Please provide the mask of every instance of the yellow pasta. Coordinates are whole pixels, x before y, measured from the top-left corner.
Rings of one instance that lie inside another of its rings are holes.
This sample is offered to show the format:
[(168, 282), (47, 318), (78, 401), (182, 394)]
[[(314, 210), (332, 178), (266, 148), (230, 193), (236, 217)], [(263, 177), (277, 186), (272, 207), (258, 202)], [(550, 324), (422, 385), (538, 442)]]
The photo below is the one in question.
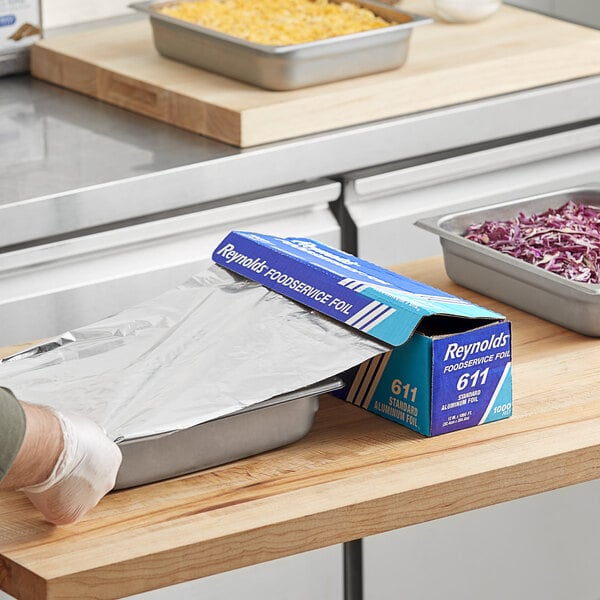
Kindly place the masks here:
[(164, 6), (157, 10), (163, 14), (253, 42), (268, 45), (285, 45), (303, 43), (389, 26), (393, 24), (377, 16), (372, 12), (349, 2), (334, 3), (327, 0), (198, 0), (194, 1), (184, 1)]

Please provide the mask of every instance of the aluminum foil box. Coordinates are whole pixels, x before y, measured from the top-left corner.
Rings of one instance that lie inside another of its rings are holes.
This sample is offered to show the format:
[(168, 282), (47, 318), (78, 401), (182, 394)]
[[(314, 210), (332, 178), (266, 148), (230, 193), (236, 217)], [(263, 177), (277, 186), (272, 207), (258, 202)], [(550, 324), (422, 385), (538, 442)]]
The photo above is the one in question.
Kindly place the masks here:
[(231, 232), (212, 254), (215, 262), (336, 320), (390, 345), (391, 349), (341, 375), (347, 384), (339, 395), (347, 401), (429, 436), (457, 430), (508, 417), (512, 414), (511, 327), (503, 315), (385, 269), (310, 239), (300, 238), (281, 238), (245, 232)]
[(510, 323), (505, 321), (481, 326), (463, 333), (436, 335), (427, 335), (417, 332), (404, 344), (387, 353), (365, 362), (341, 376), (348, 384), (343, 396), (346, 400), (428, 436), (432, 436), (508, 417), (512, 413)]

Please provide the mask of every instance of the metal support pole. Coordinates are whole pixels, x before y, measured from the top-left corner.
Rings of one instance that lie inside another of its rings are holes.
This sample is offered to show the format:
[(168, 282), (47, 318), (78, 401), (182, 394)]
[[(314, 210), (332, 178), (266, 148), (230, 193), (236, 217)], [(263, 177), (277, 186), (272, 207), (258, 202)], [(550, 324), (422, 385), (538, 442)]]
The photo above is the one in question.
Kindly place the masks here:
[(343, 544), (344, 578), (344, 600), (363, 600), (363, 570), (362, 547), (362, 539), (357, 539)]

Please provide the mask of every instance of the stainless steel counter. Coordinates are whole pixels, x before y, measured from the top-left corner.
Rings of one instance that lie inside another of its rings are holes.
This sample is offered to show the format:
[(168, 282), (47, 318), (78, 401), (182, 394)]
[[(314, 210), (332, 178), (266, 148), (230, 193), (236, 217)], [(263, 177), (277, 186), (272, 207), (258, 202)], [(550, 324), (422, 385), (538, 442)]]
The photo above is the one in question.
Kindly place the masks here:
[(568, 127), (600, 117), (600, 77), (587, 78), (455, 106), (243, 150), (165, 125), (23, 75), (0, 78), (0, 240), (4, 248), (37, 240), (192, 206), (245, 193), (325, 176), (334, 177), (348, 171), (423, 156), (471, 145), (494, 142), (513, 136), (532, 136), (549, 128)]

